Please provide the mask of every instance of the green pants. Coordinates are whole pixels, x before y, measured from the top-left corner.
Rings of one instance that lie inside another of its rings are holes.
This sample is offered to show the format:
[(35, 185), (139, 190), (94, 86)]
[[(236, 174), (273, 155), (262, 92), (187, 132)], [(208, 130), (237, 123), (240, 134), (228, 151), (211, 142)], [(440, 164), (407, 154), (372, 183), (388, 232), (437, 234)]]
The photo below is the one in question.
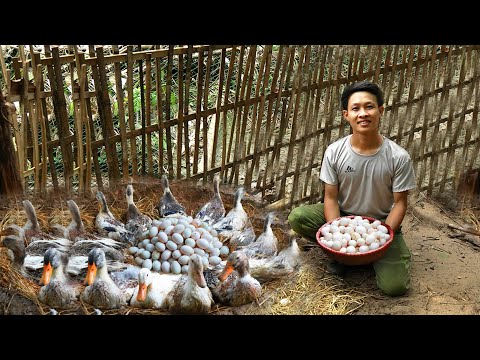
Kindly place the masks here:
[[(401, 296), (410, 288), (410, 276), (409, 272), (411, 255), (409, 250), (405, 242), (400, 228), (395, 232), (393, 242), (388, 249), (385, 255), (380, 259), (372, 264), (376, 275), (377, 286), (387, 295), (392, 296)], [(292, 210), (288, 217), (289, 224), (294, 231), (300, 235), (316, 243), (316, 234), (318, 230), (326, 221), (324, 214), (324, 206), (321, 202), (317, 204), (300, 206)], [(341, 212), (341, 216), (350, 215)], [(386, 219), (379, 219), (383, 221)]]

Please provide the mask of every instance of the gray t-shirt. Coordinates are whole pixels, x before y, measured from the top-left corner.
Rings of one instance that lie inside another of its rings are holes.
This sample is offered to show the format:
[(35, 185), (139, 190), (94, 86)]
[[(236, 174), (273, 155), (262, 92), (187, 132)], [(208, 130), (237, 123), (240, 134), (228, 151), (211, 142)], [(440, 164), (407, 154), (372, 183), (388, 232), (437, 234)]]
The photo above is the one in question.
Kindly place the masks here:
[(385, 137), (382, 146), (374, 155), (361, 155), (353, 150), (350, 142), (351, 134), (336, 141), (328, 146), (325, 152), (321, 168), (320, 179), (328, 184), (339, 185), (338, 201), (341, 210), (347, 213), (381, 219), (387, 217), (394, 204), (393, 192), (401, 192), (416, 188), (415, 177), (411, 159), (407, 151), (393, 141)]

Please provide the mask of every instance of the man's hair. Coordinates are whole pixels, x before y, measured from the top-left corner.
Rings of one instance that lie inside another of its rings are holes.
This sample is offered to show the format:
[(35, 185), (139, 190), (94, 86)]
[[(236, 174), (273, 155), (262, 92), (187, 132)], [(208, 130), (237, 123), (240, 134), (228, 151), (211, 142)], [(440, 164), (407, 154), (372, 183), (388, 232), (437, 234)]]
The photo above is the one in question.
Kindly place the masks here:
[(371, 82), (367, 81), (362, 81), (351, 84), (345, 88), (342, 94), (341, 99), (342, 110), (347, 110), (348, 106), (348, 101), (350, 97), (353, 93), (361, 91), (365, 91), (375, 95), (377, 100), (378, 106), (383, 106), (384, 102), (383, 93), (379, 87), (375, 84)]

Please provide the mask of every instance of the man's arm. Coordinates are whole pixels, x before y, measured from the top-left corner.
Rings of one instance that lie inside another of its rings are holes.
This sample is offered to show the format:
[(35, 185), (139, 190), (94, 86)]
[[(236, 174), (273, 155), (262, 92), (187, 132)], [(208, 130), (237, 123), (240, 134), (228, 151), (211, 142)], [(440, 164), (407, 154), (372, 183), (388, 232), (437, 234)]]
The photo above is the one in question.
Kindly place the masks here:
[(324, 206), (324, 213), (326, 221), (328, 222), (336, 218), (340, 217), (340, 211), (338, 201), (338, 185), (331, 185), (324, 182), (325, 187)]
[(389, 214), (385, 222), (387, 224), (391, 227), (394, 232), (395, 232), (402, 222), (406, 213), (407, 207), (407, 203), (408, 191), (401, 192), (393, 192), (394, 198), (394, 205)]

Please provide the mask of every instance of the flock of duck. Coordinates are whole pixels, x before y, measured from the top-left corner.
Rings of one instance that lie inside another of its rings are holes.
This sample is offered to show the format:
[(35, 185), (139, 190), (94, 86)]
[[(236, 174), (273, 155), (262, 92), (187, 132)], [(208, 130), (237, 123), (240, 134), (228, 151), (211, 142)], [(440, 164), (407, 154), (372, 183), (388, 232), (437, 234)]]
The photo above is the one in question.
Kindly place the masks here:
[[(190, 255), (187, 273), (179, 274), (154, 272), (149, 269), (127, 263), (128, 252), (124, 251), (127, 247), (136, 245), (152, 224), (152, 219), (139, 211), (133, 200), (133, 185), (129, 183), (126, 189), (127, 211), (125, 224), (115, 218), (109, 209), (104, 194), (97, 190), (98, 212), (95, 219), (96, 233), (89, 233), (85, 229), (78, 206), (73, 200), (66, 201), (73, 221), (67, 226), (53, 225), (54, 234), (41, 230), (34, 207), (28, 199), (22, 202), (27, 218), (26, 223), (21, 227), (15, 224), (10, 224), (0, 232), (4, 238), (1, 244), (6, 247), (14, 269), (41, 285), (38, 295), (39, 301), (55, 309), (69, 308), (79, 300), (100, 309), (118, 309), (126, 306), (167, 310), (174, 313), (206, 314), (214, 304), (238, 306), (255, 301), (262, 293), (262, 283), (284, 276), (298, 269), (300, 262), (300, 251), (293, 232), (289, 232), (289, 246), (277, 252), (278, 240), (271, 228), (272, 223), (277, 219), (273, 212), (266, 214), (263, 231), (258, 237), (242, 204), (245, 192), (242, 187), (237, 189), (232, 210), (226, 213), (219, 189), (220, 180), (217, 174), (213, 181), (213, 197), (196, 213), (195, 218), (208, 224), (218, 233), (219, 239), (233, 251), (219, 265), (205, 266), (199, 254)], [(164, 174), (161, 180), (163, 192), (157, 207), (160, 218), (187, 216), (185, 208), (175, 198), (170, 189), (168, 179)]]

